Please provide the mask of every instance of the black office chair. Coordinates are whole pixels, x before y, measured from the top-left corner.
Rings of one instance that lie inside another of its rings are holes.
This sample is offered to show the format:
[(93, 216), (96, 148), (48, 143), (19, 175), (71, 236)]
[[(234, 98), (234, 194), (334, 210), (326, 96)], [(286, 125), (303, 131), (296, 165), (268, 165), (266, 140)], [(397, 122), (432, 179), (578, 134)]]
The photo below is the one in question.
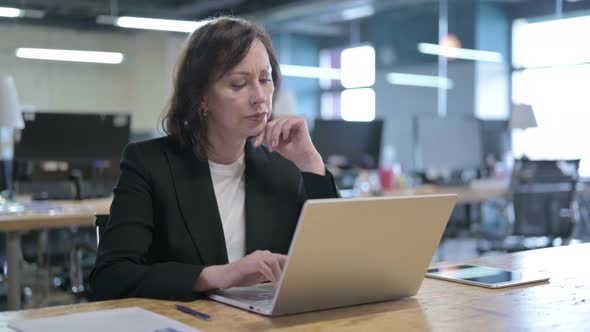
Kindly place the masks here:
[(108, 214), (100, 214), (96, 213), (95, 216), (94, 224), (96, 229), (96, 233), (97, 245), (98, 246), (100, 240), (100, 236), (103, 234), (109, 220), (110, 215)]
[(564, 239), (568, 238), (572, 233), (577, 218), (576, 203), (576, 193), (578, 178), (579, 160), (516, 160), (511, 186), (515, 219), (513, 235), (530, 236), (546, 236), (551, 240), (558, 237)]
[(70, 274), (71, 290), (77, 297), (88, 297), (87, 289), (84, 284), (84, 270), (82, 265), (83, 257), (86, 254), (91, 253), (96, 254), (100, 238), (106, 227), (109, 219), (109, 214), (102, 214), (96, 213), (95, 216), (94, 223), (96, 230), (96, 247), (91, 247), (84, 243), (77, 244), (70, 250)]
[[(511, 200), (505, 203), (497, 202), (495, 209), (499, 212), (495, 215), (488, 213), (492, 220), (485, 222), (481, 234), (484, 240), (492, 241), (486, 245), (478, 244), (478, 250), (480, 254), (489, 251), (503, 251), (512, 252), (538, 248), (552, 246), (556, 238), (562, 239), (562, 243), (567, 243), (571, 237), (580, 215), (578, 207), (577, 190), (579, 160), (524, 160), (515, 160), (510, 186)], [(490, 228), (487, 232), (485, 227)]]

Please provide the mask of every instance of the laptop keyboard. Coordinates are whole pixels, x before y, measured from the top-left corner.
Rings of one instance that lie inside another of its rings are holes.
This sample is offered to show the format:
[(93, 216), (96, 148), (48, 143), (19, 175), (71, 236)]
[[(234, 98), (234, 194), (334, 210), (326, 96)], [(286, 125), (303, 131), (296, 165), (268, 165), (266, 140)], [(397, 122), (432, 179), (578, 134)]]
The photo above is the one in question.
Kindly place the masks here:
[(235, 293), (231, 295), (231, 298), (240, 302), (245, 303), (259, 307), (266, 308), (270, 308), (274, 299), (275, 291), (271, 284), (259, 286)]

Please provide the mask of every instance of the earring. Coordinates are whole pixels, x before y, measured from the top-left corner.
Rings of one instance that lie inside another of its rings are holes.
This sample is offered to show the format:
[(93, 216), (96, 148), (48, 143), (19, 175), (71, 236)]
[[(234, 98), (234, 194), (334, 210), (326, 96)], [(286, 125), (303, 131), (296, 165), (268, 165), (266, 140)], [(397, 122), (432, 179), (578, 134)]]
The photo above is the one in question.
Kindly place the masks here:
[(201, 102), (200, 107), (201, 113), (203, 117), (203, 118), (207, 118), (207, 109), (204, 102)]

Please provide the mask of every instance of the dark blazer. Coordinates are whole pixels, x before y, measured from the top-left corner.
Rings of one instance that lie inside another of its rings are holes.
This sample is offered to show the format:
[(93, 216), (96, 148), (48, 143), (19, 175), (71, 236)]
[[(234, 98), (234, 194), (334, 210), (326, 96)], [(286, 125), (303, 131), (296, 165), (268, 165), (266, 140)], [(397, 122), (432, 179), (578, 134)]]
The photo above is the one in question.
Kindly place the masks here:
[[(203, 268), (210, 265), (226, 264), (228, 260), (222, 226), (210, 173), (208, 162), (199, 160), (190, 152), (181, 148), (167, 137), (129, 144), (124, 150), (121, 165), (121, 176), (115, 188), (109, 223), (101, 236), (95, 267), (90, 276), (90, 284), (97, 300), (130, 297), (142, 297), (168, 299), (194, 299), (203, 295), (191, 291)], [(337, 197), (337, 190), (332, 176), (328, 173), (324, 176), (308, 173), (301, 173), (295, 165), (278, 154), (269, 152), (265, 147), (255, 148), (248, 141), (245, 151), (245, 184), (246, 254), (260, 249), (286, 254), (304, 201), (309, 198)]]

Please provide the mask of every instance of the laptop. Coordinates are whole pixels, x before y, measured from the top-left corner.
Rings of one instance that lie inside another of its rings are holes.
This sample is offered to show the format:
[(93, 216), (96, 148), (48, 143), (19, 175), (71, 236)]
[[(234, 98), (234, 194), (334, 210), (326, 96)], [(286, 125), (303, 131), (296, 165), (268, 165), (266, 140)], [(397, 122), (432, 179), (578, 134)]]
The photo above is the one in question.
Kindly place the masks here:
[(213, 300), (267, 316), (278, 316), (397, 299), (416, 295), (441, 238), (456, 201), (456, 195), (427, 195), (423, 196), (307, 200), (302, 209), (281, 278), (276, 289), (270, 283), (247, 287), (238, 287), (208, 292), (207, 296)]

